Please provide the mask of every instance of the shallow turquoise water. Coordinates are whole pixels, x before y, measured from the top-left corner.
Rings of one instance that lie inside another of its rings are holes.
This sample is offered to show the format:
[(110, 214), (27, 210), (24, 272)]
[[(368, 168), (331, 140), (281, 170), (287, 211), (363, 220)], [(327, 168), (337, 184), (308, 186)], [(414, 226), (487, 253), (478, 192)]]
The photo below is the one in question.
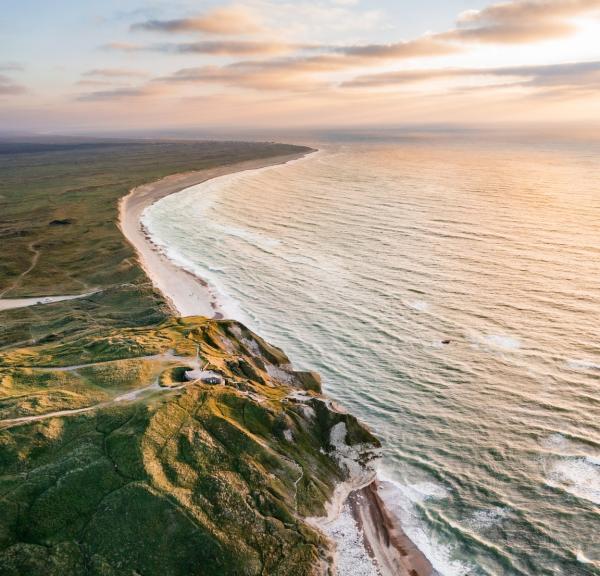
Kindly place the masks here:
[(385, 452), (381, 475), (395, 482), (384, 497), (441, 574), (562, 575), (600, 575), (600, 163), (597, 148), (472, 142), (457, 144), (424, 138), (406, 142), (326, 144), (320, 152), (296, 163), (220, 178), (164, 199), (148, 210), (144, 218), (151, 233), (173, 258), (210, 281), (227, 312), (286, 350), (297, 367), (319, 370), (324, 376), (326, 392), (368, 423), (384, 442)]

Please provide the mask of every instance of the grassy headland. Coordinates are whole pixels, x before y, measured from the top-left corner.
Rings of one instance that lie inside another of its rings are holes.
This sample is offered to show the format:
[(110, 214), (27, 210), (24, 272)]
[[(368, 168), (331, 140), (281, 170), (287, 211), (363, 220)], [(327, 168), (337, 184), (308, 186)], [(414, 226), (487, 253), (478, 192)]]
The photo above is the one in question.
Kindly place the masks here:
[[(285, 355), (235, 322), (194, 318), (168, 320), (154, 328), (118, 329), (80, 339), (7, 352), (1, 357), (2, 392), (14, 394), (10, 401), (3, 401), (0, 429), (0, 489), (4, 512), (0, 520), (0, 575), (84, 575), (307, 575), (324, 573), (328, 552), (322, 536), (301, 519), (305, 516), (321, 515), (337, 481), (345, 479), (344, 454), (330, 439), (333, 426), (344, 426), (346, 447), (360, 459), (368, 459), (375, 440), (352, 416), (332, 411), (318, 393), (318, 379), (312, 374), (293, 372)], [(194, 364), (199, 349), (199, 363), (221, 373), (225, 381), (217, 386), (198, 382), (160, 388), (161, 375)], [(53, 412), (87, 407), (95, 409), (55, 417)], [(137, 389), (140, 393), (129, 401), (117, 399)], [(23, 421), (32, 415), (48, 417)], [(70, 364), (83, 360), (88, 366)]]

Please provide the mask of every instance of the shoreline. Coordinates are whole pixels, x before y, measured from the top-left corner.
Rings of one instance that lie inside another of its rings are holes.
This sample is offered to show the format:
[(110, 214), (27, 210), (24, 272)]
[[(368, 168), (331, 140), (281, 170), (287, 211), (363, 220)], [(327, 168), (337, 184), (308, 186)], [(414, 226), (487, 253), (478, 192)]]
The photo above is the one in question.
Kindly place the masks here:
[(271, 157), (263, 159), (245, 161), (207, 169), (170, 175), (157, 181), (144, 184), (134, 188), (125, 196), (120, 199), (118, 209), (118, 226), (127, 241), (133, 246), (142, 268), (157, 290), (162, 294), (173, 313), (180, 316), (203, 316), (216, 319), (223, 318), (223, 312), (218, 302), (216, 295), (205, 280), (173, 262), (164, 253), (153, 241), (141, 221), (144, 210), (164, 197), (221, 176), (279, 165), (303, 158), (316, 151)]
[(376, 562), (379, 569), (384, 576), (430, 576), (434, 574), (433, 566), (426, 557), (409, 538), (402, 528), (399, 522), (388, 510), (378, 491), (380, 480), (375, 479), (368, 485), (351, 493), (347, 500), (352, 516), (356, 522), (364, 540), (364, 544), (367, 552)]
[[(170, 175), (160, 180), (135, 187), (119, 201), (119, 227), (125, 237), (135, 250), (144, 271), (155, 287), (163, 296), (174, 314), (184, 317), (199, 315), (217, 319), (224, 318), (216, 296), (205, 280), (176, 264), (153, 241), (141, 221), (144, 210), (162, 198), (218, 177), (240, 172), (280, 165), (306, 157), (318, 151), (314, 151), (242, 162), (203, 170)], [(331, 511), (327, 517), (307, 519), (314, 527), (321, 530), (342, 513), (342, 507), (347, 506), (363, 539), (365, 551), (375, 563), (381, 576), (430, 576), (435, 573), (431, 564), (404, 532), (398, 520), (391, 515), (377, 491), (379, 481), (372, 477), (367, 482), (352, 486), (342, 484), (330, 503)]]

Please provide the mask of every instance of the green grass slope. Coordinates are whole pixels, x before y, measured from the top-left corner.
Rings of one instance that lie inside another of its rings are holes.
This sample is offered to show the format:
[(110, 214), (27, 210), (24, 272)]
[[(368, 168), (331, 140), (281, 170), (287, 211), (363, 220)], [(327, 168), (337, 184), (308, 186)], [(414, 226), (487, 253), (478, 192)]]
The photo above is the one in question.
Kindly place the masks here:
[[(342, 423), (345, 428), (345, 448), (356, 461), (366, 465), (377, 442), (352, 416), (334, 411), (315, 390), (318, 381), (309, 374), (293, 372), (285, 355), (236, 322), (192, 318), (168, 320), (156, 328), (116, 330), (77, 342), (55, 343), (31, 349), (17, 349), (0, 356), (4, 372), (29, 369), (31, 382), (29, 395), (20, 388), (17, 403), (29, 403), (29, 396), (49, 393), (45, 370), (62, 367), (89, 347), (102, 351), (99, 357), (112, 375), (100, 407), (88, 412), (9, 426), (0, 431), (0, 491), (4, 512), (0, 517), (0, 574), (5, 575), (216, 575), (321, 575), (329, 553), (323, 539), (302, 517), (322, 514), (336, 483), (348, 475), (339, 447), (332, 443), (331, 428)], [(178, 388), (152, 388), (137, 399), (114, 402), (114, 394), (131, 387), (129, 368), (123, 357), (133, 353), (137, 359), (155, 355), (153, 367), (139, 372), (139, 387), (144, 387), (163, 370), (193, 362), (197, 348), (201, 364), (223, 375), (222, 385), (193, 382)], [(75, 375), (54, 385), (65, 393), (78, 389)], [(89, 403), (98, 403), (95, 386), (89, 386)], [(1, 394), (11, 391), (3, 385)], [(122, 370), (123, 378), (114, 377)]]

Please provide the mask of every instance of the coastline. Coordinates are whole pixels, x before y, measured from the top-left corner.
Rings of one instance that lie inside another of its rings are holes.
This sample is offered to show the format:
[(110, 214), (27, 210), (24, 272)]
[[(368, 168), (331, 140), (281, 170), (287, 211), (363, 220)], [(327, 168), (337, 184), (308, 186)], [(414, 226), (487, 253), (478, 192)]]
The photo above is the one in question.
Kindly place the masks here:
[[(125, 237), (135, 249), (143, 269), (157, 290), (161, 292), (174, 314), (181, 316), (204, 316), (219, 319), (224, 317), (217, 298), (206, 281), (181, 267), (168, 258), (153, 241), (141, 221), (144, 210), (162, 198), (215, 178), (229, 174), (284, 164), (312, 155), (315, 151), (249, 161), (197, 171), (170, 175), (160, 180), (136, 187), (120, 200), (118, 225)], [(381, 576), (430, 576), (435, 573), (431, 564), (404, 532), (398, 520), (386, 509), (385, 504), (377, 492), (378, 480), (372, 477), (365, 481), (342, 483), (330, 503), (328, 517), (307, 519), (314, 526), (322, 531), (342, 513), (342, 507), (347, 506), (363, 540), (365, 551), (375, 563)]]
[(380, 481), (376, 478), (368, 485), (351, 493), (347, 501), (354, 519), (364, 540), (366, 550), (376, 562), (383, 576), (429, 576), (434, 574), (434, 568), (427, 558), (410, 539), (403, 530), (400, 524), (390, 513), (378, 492)]
[(166, 256), (152, 240), (140, 220), (144, 210), (162, 198), (212, 179), (234, 173), (259, 169), (282, 164), (303, 158), (312, 152), (308, 152), (247, 161), (196, 171), (173, 174), (154, 182), (147, 183), (133, 189), (119, 201), (119, 210), (118, 225), (125, 238), (134, 248), (144, 271), (158, 291), (162, 294), (174, 314), (182, 316), (205, 316), (211, 318), (223, 318), (223, 313), (216, 297), (206, 281), (177, 265)]

